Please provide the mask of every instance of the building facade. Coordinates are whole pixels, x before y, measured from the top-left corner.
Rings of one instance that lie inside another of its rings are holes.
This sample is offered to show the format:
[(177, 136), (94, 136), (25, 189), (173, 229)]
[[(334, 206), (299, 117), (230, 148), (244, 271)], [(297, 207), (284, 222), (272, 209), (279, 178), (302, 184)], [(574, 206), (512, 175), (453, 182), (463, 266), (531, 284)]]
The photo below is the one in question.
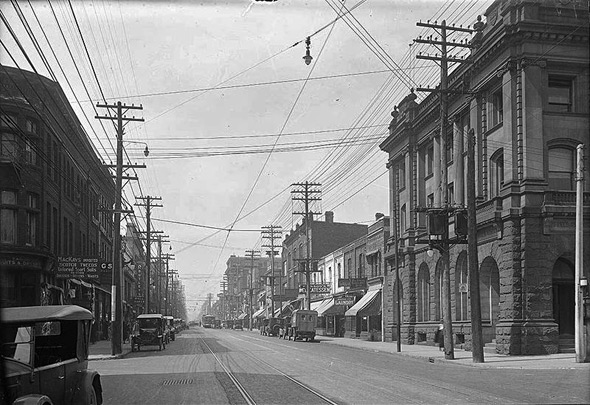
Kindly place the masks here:
[[(555, 353), (564, 348), (574, 332), (574, 268), (576, 147), (583, 143), (589, 151), (589, 90), (588, 9), (575, 6), (577, 2), (515, 1), (498, 0), (487, 9), (482, 34), (476, 38), (478, 46), (471, 51), (471, 63), (458, 66), (449, 76), (449, 89), (457, 90), (448, 96), (448, 131), (440, 132), (440, 104), (437, 95), (431, 94), (418, 104), (413, 93), (404, 98), (393, 113), (389, 136), (380, 146), (389, 156), (392, 235), (399, 235), (399, 269), (402, 288), (399, 298), (393, 294), (394, 288), (388, 288), (385, 301), (390, 303), (384, 312), (388, 325), (395, 325), (396, 300), (400, 299), (402, 340), (406, 343), (431, 343), (437, 326), (442, 318), (442, 266), (440, 254), (419, 243), (426, 233), (427, 216), (421, 209), (466, 207), (467, 199), (467, 140), (471, 129), (475, 138), (475, 188), (477, 216), (477, 235), (469, 235), (477, 244), (484, 343), (495, 348), (498, 353), (515, 355)], [(471, 348), (471, 333), (466, 245), (450, 245), (451, 308), (455, 346)], [(590, 237), (590, 193), (584, 194), (584, 238)], [(590, 251), (585, 249), (583, 269), (587, 278), (590, 265)], [(396, 240), (391, 239), (388, 260), (394, 260)], [(589, 190), (590, 181), (586, 164), (584, 188)], [(448, 184), (441, 184), (443, 169), (448, 173)], [(443, 153), (447, 157), (448, 167), (440, 166)], [(449, 232), (454, 237), (454, 221), (451, 216)], [(447, 147), (442, 151), (441, 136), (445, 137)], [(447, 201), (442, 200), (442, 188), (447, 190)], [(395, 286), (391, 274), (387, 285)], [(465, 94), (466, 83), (470, 94)]]
[(101, 162), (59, 84), (37, 74), (2, 65), (0, 72), (2, 90), (0, 98), (0, 264), (1, 306), (20, 306), (73, 303), (85, 306), (93, 311), (97, 320), (107, 318), (110, 286), (105, 289), (99, 288), (99, 280), (71, 277), (57, 277), (58, 257), (94, 257), (106, 262), (112, 262), (113, 221), (111, 213), (100, 209), (113, 206), (115, 199), (115, 184), (108, 169)]

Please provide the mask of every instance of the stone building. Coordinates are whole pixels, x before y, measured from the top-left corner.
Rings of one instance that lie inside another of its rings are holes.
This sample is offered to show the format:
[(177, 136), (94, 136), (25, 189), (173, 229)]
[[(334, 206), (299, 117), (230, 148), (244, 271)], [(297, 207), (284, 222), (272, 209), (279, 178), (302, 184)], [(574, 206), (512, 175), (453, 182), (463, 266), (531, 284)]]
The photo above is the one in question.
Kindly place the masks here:
[[(442, 317), (442, 276), (440, 254), (419, 243), (426, 234), (427, 217), (420, 208), (457, 208), (466, 206), (468, 132), (473, 129), (475, 136), (475, 178), (477, 221), (477, 235), (469, 235), (470, 240), (477, 239), (484, 343), (502, 354), (543, 354), (566, 350), (574, 331), (574, 251), (576, 146), (585, 143), (587, 160), (589, 145), (589, 56), (588, 9), (577, 2), (519, 1), (497, 0), (486, 10), (482, 33), (471, 42), (479, 45), (471, 50), (471, 63), (456, 66), (449, 76), (449, 88), (448, 131), (440, 133), (440, 104), (437, 94), (431, 94), (418, 104), (413, 93), (402, 99), (393, 115), (389, 136), (379, 147), (389, 155), (392, 229), (399, 233), (402, 321), (401, 328), (403, 342), (431, 344), (435, 330)], [(466, 245), (450, 245), (451, 303), (455, 347), (471, 348), (471, 334)], [(384, 313), (390, 326), (396, 323), (393, 288), (388, 288)], [(590, 238), (590, 193), (584, 193), (584, 239)], [(589, 277), (590, 249), (584, 252), (584, 273)], [(390, 240), (389, 261), (395, 256), (394, 240)], [(589, 190), (590, 180), (586, 163), (585, 190)], [(448, 184), (441, 184), (443, 169), (448, 172)], [(443, 154), (448, 158), (448, 167), (440, 167)], [(450, 217), (450, 235), (454, 236), (454, 218)], [(447, 201), (442, 201), (442, 188), (447, 190)], [(442, 151), (441, 136), (445, 137), (447, 147)], [(394, 283), (390, 274), (388, 284)]]
[(108, 309), (95, 304), (110, 302), (107, 291), (97, 288), (97, 278), (57, 277), (57, 257), (93, 257), (108, 262), (112, 261), (113, 220), (110, 213), (99, 210), (99, 207), (112, 207), (115, 200), (115, 185), (110, 173), (100, 160), (58, 83), (31, 72), (1, 65), (0, 75), (1, 89), (0, 124), (0, 280), (2, 306), (11, 306), (74, 303), (85, 306), (93, 311), (98, 324), (107, 317)]

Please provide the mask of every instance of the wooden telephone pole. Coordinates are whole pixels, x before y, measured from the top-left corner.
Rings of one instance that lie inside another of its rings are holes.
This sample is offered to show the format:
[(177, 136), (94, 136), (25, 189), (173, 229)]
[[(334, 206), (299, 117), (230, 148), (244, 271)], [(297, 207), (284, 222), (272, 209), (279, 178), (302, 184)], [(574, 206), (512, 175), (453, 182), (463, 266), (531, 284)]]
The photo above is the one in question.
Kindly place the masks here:
[(151, 209), (155, 207), (162, 207), (162, 204), (155, 204), (152, 202), (161, 200), (161, 197), (155, 197), (151, 196), (139, 197), (135, 196), (136, 200), (145, 200), (145, 204), (134, 204), (137, 206), (142, 206), (146, 208), (146, 247), (146, 266), (145, 289), (145, 304), (144, 308), (145, 313), (150, 313), (150, 284), (151, 262), (151, 242), (153, 233), (164, 233), (161, 231), (151, 231)]
[[(143, 165), (123, 165), (123, 143), (124, 127), (128, 121), (138, 121), (143, 122), (144, 118), (127, 117), (123, 114), (130, 110), (143, 110), (142, 106), (127, 106), (118, 101), (115, 105), (103, 104), (97, 104), (97, 108), (106, 108), (109, 112), (113, 112), (114, 116), (110, 114), (106, 116), (95, 116), (95, 118), (111, 120), (117, 122), (116, 175), (116, 195), (114, 215), (113, 238), (114, 243), (113, 252), (113, 271), (111, 297), (114, 308), (112, 308), (112, 332), (111, 347), (113, 355), (122, 353), (123, 335), (122, 333), (123, 325), (122, 287), (123, 275), (121, 263), (121, 232), (120, 228), (122, 208), (122, 193), (123, 167), (146, 167)], [(133, 212), (126, 209), (125, 212)]]
[(260, 258), (260, 251), (248, 250), (246, 252), (250, 258), (249, 285), (249, 330), (252, 331), (252, 317), (253, 313), (252, 309), (253, 299), (252, 301), (253, 295), (253, 284), (254, 262), (254, 258)]
[[(271, 313), (273, 317), (275, 309), (274, 305), (275, 295), (274, 297), (275, 289), (275, 278), (276, 278), (274, 266), (274, 258), (278, 253), (274, 248), (281, 245), (275, 245), (275, 241), (278, 239), (280, 241), (282, 234), (282, 227), (270, 225), (262, 227), (262, 238), (268, 240), (268, 244), (261, 245), (262, 247), (271, 249), (267, 253), (271, 259), (271, 274), (270, 278), (271, 284)], [(279, 284), (279, 297), (281, 297), (282, 291), (282, 287), (281, 274), (279, 271)], [(279, 301), (279, 308), (282, 308), (282, 297)]]
[(439, 250), (441, 255), (442, 273), (442, 301), (444, 333), (445, 359), (454, 359), (454, 338), (452, 328), (450, 277), (450, 242), (448, 224), (449, 226), (448, 216), (459, 213), (464, 215), (465, 208), (456, 209), (448, 197), (448, 172), (447, 139), (448, 104), (448, 94), (457, 90), (448, 90), (448, 63), (470, 63), (472, 60), (449, 55), (449, 50), (457, 48), (474, 48), (470, 41), (449, 41), (449, 33), (474, 33), (473, 29), (446, 25), (444, 19), (439, 25), (437, 22), (417, 23), (417, 26), (431, 28), (440, 35), (440, 39), (436, 37), (418, 38), (413, 42), (431, 45), (437, 48), (440, 54), (430, 55), (418, 54), (416, 58), (435, 61), (440, 64), (441, 69), (440, 80), (440, 85), (439, 89), (418, 88), (417, 91), (438, 92), (440, 97), (440, 131), (439, 136), (440, 144), (440, 197), (435, 203), (436, 207), (424, 209), (429, 217), (429, 223), (436, 224), (438, 239), (434, 245), (429, 235), (429, 244)]
[(307, 181), (303, 183), (295, 183), (291, 185), (297, 188), (291, 191), (292, 194), (297, 195), (292, 197), (292, 201), (304, 201), (304, 212), (293, 212), (293, 214), (297, 214), (304, 215), (306, 240), (306, 257), (304, 263), (303, 269), (298, 267), (298, 272), (304, 272), (306, 279), (306, 306), (309, 311), (311, 308), (311, 272), (316, 271), (312, 267), (310, 239), (310, 226), (313, 219), (313, 215), (318, 215), (321, 213), (310, 211), (310, 202), (315, 201), (320, 201), (322, 197), (313, 197), (322, 191), (317, 188), (322, 185), (319, 183), (312, 183)]

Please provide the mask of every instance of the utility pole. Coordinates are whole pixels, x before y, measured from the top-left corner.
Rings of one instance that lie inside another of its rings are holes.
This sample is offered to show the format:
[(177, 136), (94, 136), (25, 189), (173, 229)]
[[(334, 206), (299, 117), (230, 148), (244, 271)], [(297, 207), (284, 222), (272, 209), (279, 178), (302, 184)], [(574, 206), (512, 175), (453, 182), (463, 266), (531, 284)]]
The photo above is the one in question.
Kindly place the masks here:
[(584, 364), (587, 360), (587, 355), (586, 338), (584, 332), (585, 327), (584, 322), (584, 292), (582, 288), (583, 278), (585, 282), (584, 290), (588, 288), (588, 282), (587, 278), (583, 277), (583, 199), (584, 173), (584, 145), (580, 143), (577, 147), (577, 162), (576, 185), (576, 204), (575, 259), (575, 340), (576, 362)]
[(477, 228), (476, 207), (475, 184), (475, 137), (474, 130), (470, 129), (467, 138), (468, 146), (467, 185), (468, 239), (469, 296), (471, 313), (472, 341), (472, 358), (474, 363), (484, 363), (484, 358), (481, 308), (479, 278), (479, 267), (477, 247)]
[[(262, 245), (261, 247), (270, 248), (270, 251), (266, 251), (271, 260), (271, 314), (275, 315), (274, 314), (275, 309), (274, 305), (275, 295), (274, 297), (275, 287), (275, 280), (274, 257), (279, 253), (275, 251), (275, 246), (281, 246), (279, 245), (275, 245), (275, 240), (280, 240), (282, 236), (282, 227), (270, 225), (262, 227), (262, 238), (268, 240), (267, 244)], [(281, 270), (278, 277), (279, 281), (279, 308), (282, 308), (282, 289)]]
[(319, 188), (322, 184), (305, 181), (304, 183), (295, 183), (291, 185), (297, 189), (290, 191), (294, 195), (291, 200), (304, 202), (304, 212), (293, 212), (293, 214), (297, 214), (304, 215), (306, 239), (306, 256), (303, 269), (298, 269), (298, 272), (304, 272), (306, 279), (306, 306), (309, 311), (311, 307), (311, 272), (316, 270), (312, 269), (310, 238), (310, 224), (313, 220), (313, 215), (318, 215), (321, 213), (310, 211), (310, 202), (315, 201), (320, 201), (322, 197), (313, 197), (322, 192)]
[[(174, 276), (179, 274), (177, 270), (168, 270), (168, 274), (171, 279), (171, 289), (170, 306), (171, 310), (170, 313), (166, 312), (166, 315), (171, 315), (175, 317), (177, 306), (177, 301), (175, 292), (176, 290), (175, 285), (175, 281)], [(166, 301), (168, 306), (168, 299)], [(167, 281), (168, 283), (168, 278)], [(167, 297), (168, 298), (168, 294)]]
[(114, 243), (113, 252), (113, 278), (112, 283), (111, 298), (115, 305), (112, 318), (112, 332), (111, 349), (113, 355), (122, 353), (123, 336), (122, 335), (123, 324), (122, 287), (123, 278), (121, 262), (121, 233), (120, 228), (122, 208), (123, 152), (123, 143), (124, 127), (128, 121), (139, 121), (143, 122), (144, 118), (127, 117), (123, 115), (130, 110), (143, 110), (142, 106), (131, 106), (123, 105), (120, 101), (113, 105), (96, 103), (98, 108), (105, 108), (109, 111), (112, 111), (115, 115), (100, 116), (98, 115), (94, 118), (117, 121), (117, 150), (116, 173), (116, 194), (114, 215), (113, 238)]
[(226, 293), (227, 281), (224, 279), (220, 284), (220, 285), (222, 288), (222, 298), (221, 296), (222, 302), (222, 308), (223, 320), (227, 320), (227, 311), (226, 304), (227, 306), (226, 297)]
[(164, 276), (162, 273), (163, 261), (164, 257), (162, 254), (162, 244), (170, 241), (162, 239), (170, 236), (166, 235), (158, 235), (158, 251), (157, 272), (155, 276), (156, 285), (157, 305), (157, 313), (162, 313), (161, 302), (162, 304), (162, 286), (161, 280)]
[(393, 216), (394, 226), (393, 234), (394, 240), (394, 248), (395, 284), (396, 287), (393, 295), (396, 297), (396, 334), (397, 346), (396, 348), (397, 352), (401, 352), (401, 284), (399, 274), (399, 232), (400, 234), (399, 225), (399, 192), (396, 191), (399, 189), (399, 171), (395, 169), (395, 176), (394, 181), (395, 187), (394, 208)]
[(164, 257), (166, 261), (165, 286), (165, 299), (164, 297), (165, 304), (164, 311), (164, 315), (170, 315), (168, 311), (168, 307), (171, 305), (170, 302), (171, 296), (170, 298), (169, 291), (169, 278), (171, 274), (174, 274), (174, 271), (170, 271), (169, 266), (169, 261), (171, 260), (175, 260), (174, 255), (172, 254), (165, 254)]
[(439, 135), (440, 143), (440, 199), (434, 202), (439, 206), (427, 211), (428, 215), (436, 215), (438, 224), (442, 231), (440, 240), (437, 247), (441, 254), (442, 274), (442, 300), (445, 354), (445, 359), (454, 359), (454, 347), (452, 326), (449, 253), (450, 245), (448, 225), (448, 216), (456, 212), (448, 198), (447, 122), (448, 118), (448, 63), (461, 63), (470, 62), (469, 59), (453, 57), (448, 54), (449, 49), (458, 48), (469, 48), (473, 46), (467, 41), (448, 41), (448, 31), (452, 32), (473, 33), (472, 29), (447, 25), (444, 19), (441, 24), (429, 22), (425, 23), (419, 22), (416, 26), (431, 28), (438, 32), (440, 39), (430, 36), (425, 39), (419, 38), (413, 42), (432, 45), (438, 48), (440, 55), (417, 55), (417, 59), (433, 60), (440, 64), (441, 70), (440, 89), (432, 89), (418, 88), (418, 91), (438, 92), (440, 97), (440, 131)]
[(155, 207), (162, 207), (162, 204), (155, 204), (152, 202), (161, 200), (161, 197), (152, 197), (154, 196), (139, 197), (135, 196), (136, 200), (146, 200), (146, 204), (134, 204), (137, 206), (142, 206), (146, 208), (146, 266), (145, 289), (145, 312), (146, 314), (150, 313), (150, 283), (151, 261), (151, 233), (164, 233), (160, 231), (151, 231), (151, 209)]
[(253, 287), (253, 278), (254, 262), (254, 258), (260, 258), (260, 251), (248, 250), (246, 252), (250, 258), (249, 285), (249, 330), (252, 331), (252, 313), (253, 315), (252, 309)]

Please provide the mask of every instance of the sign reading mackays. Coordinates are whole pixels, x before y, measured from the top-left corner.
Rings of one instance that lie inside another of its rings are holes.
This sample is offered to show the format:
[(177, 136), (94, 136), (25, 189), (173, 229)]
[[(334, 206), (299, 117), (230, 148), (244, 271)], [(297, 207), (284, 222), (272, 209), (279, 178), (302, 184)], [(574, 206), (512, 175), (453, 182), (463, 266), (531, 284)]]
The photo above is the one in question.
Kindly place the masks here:
[(58, 263), (56, 277), (58, 279), (76, 278), (81, 280), (90, 281), (99, 281), (99, 273), (102, 262), (98, 257), (91, 257), (63, 256), (58, 258)]

